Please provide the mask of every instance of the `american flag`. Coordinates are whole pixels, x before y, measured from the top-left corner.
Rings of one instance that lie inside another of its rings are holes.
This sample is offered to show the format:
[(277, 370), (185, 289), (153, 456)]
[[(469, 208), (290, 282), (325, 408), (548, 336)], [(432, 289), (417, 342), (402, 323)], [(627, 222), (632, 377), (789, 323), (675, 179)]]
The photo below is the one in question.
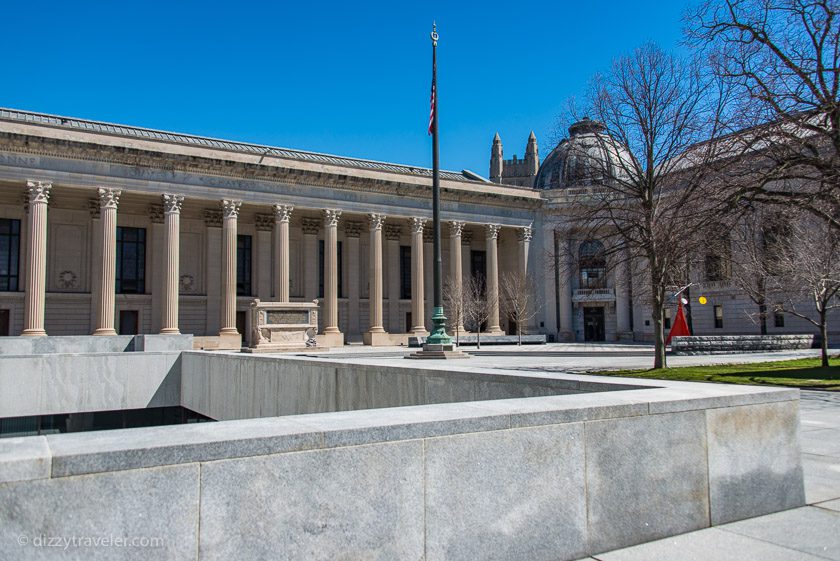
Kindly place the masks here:
[(433, 127), (435, 119), (435, 108), (436, 86), (436, 60), (433, 64), (433, 76), (431, 88), (430, 105), (430, 112), (428, 130), (428, 134), (431, 135), (433, 134)]

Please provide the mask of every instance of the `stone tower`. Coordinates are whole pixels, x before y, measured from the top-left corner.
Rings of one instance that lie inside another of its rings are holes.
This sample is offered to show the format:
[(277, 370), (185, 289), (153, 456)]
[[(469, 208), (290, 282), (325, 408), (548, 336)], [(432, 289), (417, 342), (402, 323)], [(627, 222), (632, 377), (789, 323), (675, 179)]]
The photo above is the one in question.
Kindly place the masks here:
[(527, 143), (524, 159), (520, 159), (515, 155), (510, 160), (504, 160), (502, 143), (499, 134), (495, 135), (491, 149), (490, 170), (490, 181), (516, 186), (532, 187), (539, 168), (539, 158), (537, 141), (534, 133), (531, 130)]
[(490, 180), (497, 183), (502, 183), (503, 163), (503, 149), (501, 140), (498, 131), (493, 140), (491, 151), (490, 170)]

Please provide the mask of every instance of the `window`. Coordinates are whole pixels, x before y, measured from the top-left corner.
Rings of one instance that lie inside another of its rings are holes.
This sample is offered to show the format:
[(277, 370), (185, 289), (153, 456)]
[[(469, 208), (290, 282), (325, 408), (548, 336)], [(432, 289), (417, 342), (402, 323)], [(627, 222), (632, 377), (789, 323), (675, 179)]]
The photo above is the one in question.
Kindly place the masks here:
[(145, 280), (146, 232), (145, 228), (117, 227), (116, 266), (116, 292), (123, 294), (145, 294)]
[(472, 277), (475, 278), (482, 288), (482, 293), (486, 285), (485, 281), (486, 279), (486, 251), (472, 250), (470, 256)]
[(718, 329), (723, 328), (723, 309), (722, 305), (714, 305), (714, 327)]
[(400, 246), (399, 260), (400, 268), (400, 299), (412, 299), (411, 274), (411, 246)]
[(592, 289), (606, 287), (606, 261), (604, 245), (600, 241), (594, 240), (587, 240), (582, 243), (579, 248), (579, 257), (578, 266), (580, 277), (580, 288)]
[(731, 275), (730, 265), (731, 259), (731, 242), (728, 236), (721, 234), (714, 239), (711, 243), (714, 250), (706, 254), (704, 260), (705, 280), (710, 281), (723, 281), (729, 279)]
[(19, 291), (19, 261), (20, 239), (20, 220), (10, 219), (0, 219), (0, 291)]
[(252, 237), (249, 235), (237, 235), (237, 295), (242, 296), (248, 296), (252, 295)]
[(666, 329), (670, 329), (671, 327), (671, 320), (672, 312), (670, 308), (665, 308), (664, 311), (664, 328)]
[[(323, 298), (325, 294), (325, 273), (324, 269), (325, 265), (325, 244), (324, 240), (319, 240), (319, 297)], [(339, 298), (343, 297), (343, 261), (342, 257), (343, 253), (342, 248), (342, 242), (338, 240), (337, 245), (337, 294)]]
[(777, 304), (774, 308), (774, 327), (779, 328), (785, 328), (785, 319), (781, 304)]

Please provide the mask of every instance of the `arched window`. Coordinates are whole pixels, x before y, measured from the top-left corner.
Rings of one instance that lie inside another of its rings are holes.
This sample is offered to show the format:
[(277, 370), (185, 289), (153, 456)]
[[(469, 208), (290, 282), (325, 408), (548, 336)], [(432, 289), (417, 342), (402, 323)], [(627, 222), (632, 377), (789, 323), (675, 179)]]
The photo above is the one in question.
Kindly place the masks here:
[(578, 266), (580, 277), (580, 288), (606, 288), (606, 262), (605, 249), (602, 242), (595, 240), (587, 240), (580, 244)]

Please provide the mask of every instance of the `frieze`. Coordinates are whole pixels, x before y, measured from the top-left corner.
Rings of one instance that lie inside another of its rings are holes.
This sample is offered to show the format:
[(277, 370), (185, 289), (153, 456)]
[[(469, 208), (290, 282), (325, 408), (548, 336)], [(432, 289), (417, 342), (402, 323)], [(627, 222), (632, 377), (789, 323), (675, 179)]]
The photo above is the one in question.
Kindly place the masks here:
[[(15, 158), (24, 158), (20, 165), (34, 164), (32, 159), (42, 156), (126, 165), (125, 172), (130, 178), (154, 180), (173, 180), (175, 172), (200, 174), (199, 183), (207, 186), (249, 190), (248, 180), (268, 180), (287, 184), (332, 187), (348, 191), (358, 191), (414, 198), (431, 197), (431, 185), (353, 176), (346, 174), (320, 172), (184, 155), (164, 154), (152, 151), (112, 146), (101, 146), (87, 143), (0, 132), (0, 146), (19, 154), (13, 157), (7, 155), (5, 159), (15, 165)], [(510, 206), (510, 200), (519, 200), (523, 210), (538, 208), (542, 203), (541, 199), (524, 198), (515, 194), (499, 194), (482, 192), (479, 185), (475, 185), (476, 192), (456, 191), (443, 187), (441, 195), (444, 201), (468, 202), (497, 206)], [(33, 165), (44, 165), (40, 160)], [(34, 154), (27, 157), (21, 154)]]

